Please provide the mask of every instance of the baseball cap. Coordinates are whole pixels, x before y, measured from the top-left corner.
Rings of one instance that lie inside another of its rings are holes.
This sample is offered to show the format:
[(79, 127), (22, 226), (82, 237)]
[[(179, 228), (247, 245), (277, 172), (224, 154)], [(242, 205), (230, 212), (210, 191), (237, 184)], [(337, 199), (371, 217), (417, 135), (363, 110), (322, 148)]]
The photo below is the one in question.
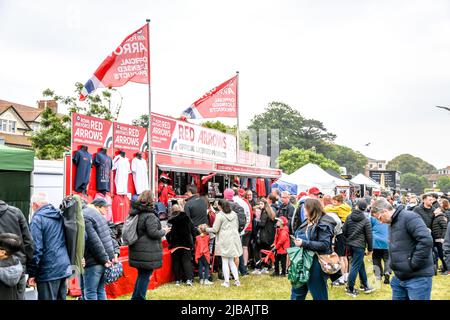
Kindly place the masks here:
[(308, 190), (308, 194), (311, 194), (318, 195), (323, 193), (316, 187), (312, 187)]
[(232, 200), (234, 196), (234, 191), (232, 189), (228, 188), (226, 190), (225, 188), (223, 195), (224, 193), (224, 196), (225, 200)]
[(284, 216), (282, 216), (276, 219), (279, 220), (283, 223), (283, 226), (286, 226), (288, 223), (288, 221), (286, 217)]
[(363, 199), (361, 199), (357, 201), (356, 205), (361, 211), (365, 211), (366, 210), (368, 205), (367, 206), (367, 202)]
[(307, 196), (307, 193), (303, 191), (299, 193), (297, 197), (297, 199), (301, 199), (302, 197)]
[(95, 199), (90, 203), (93, 205), (97, 207), (107, 207), (111, 205), (109, 204), (108, 204), (106, 200), (101, 198), (97, 198)]
[(246, 193), (247, 192), (243, 189), (241, 187), (238, 191), (238, 193), (240, 197), (244, 197)]

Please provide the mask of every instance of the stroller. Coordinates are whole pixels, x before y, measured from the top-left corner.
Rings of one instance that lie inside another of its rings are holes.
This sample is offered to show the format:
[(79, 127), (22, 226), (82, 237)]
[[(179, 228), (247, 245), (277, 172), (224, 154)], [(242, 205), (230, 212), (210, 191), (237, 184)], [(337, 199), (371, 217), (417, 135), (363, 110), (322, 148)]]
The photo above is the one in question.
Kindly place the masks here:
[(275, 257), (276, 249), (274, 248), (271, 250), (266, 250), (262, 249), (260, 250), (261, 256), (265, 255), (260, 260), (255, 263), (255, 268), (260, 267), (262, 263), (266, 263), (264, 264), (271, 266), (275, 263)]

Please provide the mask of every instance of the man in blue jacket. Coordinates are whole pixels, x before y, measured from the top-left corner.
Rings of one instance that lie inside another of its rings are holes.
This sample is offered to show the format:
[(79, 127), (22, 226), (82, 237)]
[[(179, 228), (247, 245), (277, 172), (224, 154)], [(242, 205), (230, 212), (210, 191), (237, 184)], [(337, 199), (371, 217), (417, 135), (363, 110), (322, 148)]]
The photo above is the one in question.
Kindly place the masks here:
[(430, 300), (432, 285), (432, 278), (434, 274), (434, 267), (432, 254), (433, 242), (431, 233), (420, 216), (413, 212), (405, 210), (403, 204), (394, 209), (390, 203), (385, 199), (381, 198), (372, 205), (371, 215), (379, 221), (390, 225), (389, 232), (389, 251), (390, 265), (395, 275), (391, 282), (391, 286), (393, 294), (393, 300)]
[(71, 275), (72, 270), (68, 253), (66, 246), (63, 217), (60, 211), (49, 204), (45, 193), (39, 193), (32, 196), (31, 200), (32, 204), (33, 213), (30, 229), (35, 245), (33, 257), (28, 271), (30, 276), (29, 285), (37, 285), (38, 295), (38, 300), (66, 300), (66, 279)]

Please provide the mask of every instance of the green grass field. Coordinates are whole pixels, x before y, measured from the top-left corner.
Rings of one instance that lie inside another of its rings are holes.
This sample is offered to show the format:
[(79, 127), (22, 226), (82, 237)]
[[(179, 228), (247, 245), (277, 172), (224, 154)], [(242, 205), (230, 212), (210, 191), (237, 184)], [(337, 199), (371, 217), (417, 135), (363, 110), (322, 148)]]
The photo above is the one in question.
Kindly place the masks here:
[[(287, 278), (276, 277), (271, 277), (268, 275), (252, 275), (241, 278), (241, 287), (230, 286), (230, 288), (221, 287), (221, 280), (217, 280), (217, 275), (215, 274), (214, 286), (201, 286), (196, 278), (193, 288), (185, 285), (178, 287), (172, 283), (163, 285), (154, 290), (148, 291), (147, 295), (147, 299), (152, 300), (236, 300), (240, 299), (245, 300), (290, 300), (290, 284)], [(392, 300), (391, 286), (376, 281), (373, 275), (372, 264), (366, 263), (366, 268), (370, 284), (377, 289), (373, 293), (369, 294), (360, 293), (358, 297), (354, 298), (345, 294), (345, 286), (335, 287), (331, 287), (329, 280), (329, 300)], [(439, 275), (433, 278), (432, 300), (450, 300), (450, 276), (445, 276)], [(124, 300), (131, 299), (128, 295), (118, 298)], [(355, 288), (359, 288), (359, 280), (357, 280)], [(309, 293), (307, 299), (311, 299)]]

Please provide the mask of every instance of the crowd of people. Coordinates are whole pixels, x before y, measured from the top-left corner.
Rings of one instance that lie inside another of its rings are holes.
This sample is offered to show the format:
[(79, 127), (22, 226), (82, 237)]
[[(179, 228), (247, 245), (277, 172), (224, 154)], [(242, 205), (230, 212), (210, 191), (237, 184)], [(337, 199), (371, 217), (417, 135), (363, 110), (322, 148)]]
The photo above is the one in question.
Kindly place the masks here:
[[(447, 274), (450, 261), (450, 205), (446, 195), (426, 194), (420, 197), (414, 195), (370, 196), (368, 192), (362, 198), (349, 200), (343, 194), (325, 195), (315, 186), (297, 196), (274, 188), (268, 197), (257, 199), (250, 190), (243, 190), (237, 186), (223, 190), (224, 198), (218, 201), (211, 201), (206, 197), (198, 194), (196, 186), (190, 185), (185, 203), (172, 206), (166, 226), (162, 224), (155, 208), (154, 196), (151, 191), (143, 191), (132, 205), (129, 218), (137, 216), (136, 241), (129, 245), (129, 265), (137, 269), (138, 273), (131, 300), (145, 300), (150, 278), (154, 270), (162, 266), (162, 239), (167, 238), (172, 258), (172, 269), (176, 285), (194, 286), (196, 275), (200, 285), (214, 285), (213, 273), (217, 272), (222, 286), (241, 286), (240, 277), (248, 276), (250, 271), (255, 277), (270, 273), (274, 277), (292, 277), (292, 269), (302, 273), (301, 284), (292, 282), (291, 300), (304, 300), (309, 292), (315, 300), (328, 300), (328, 278), (333, 286), (343, 286), (347, 294), (354, 297), (363, 292), (368, 294), (375, 291), (366, 274), (367, 255), (371, 259), (376, 280), (391, 286), (393, 299), (431, 299), (432, 277), (439, 273)], [(26, 286), (36, 286), (39, 300), (65, 300), (67, 292), (67, 280), (73, 273), (64, 231), (64, 218), (60, 210), (49, 203), (44, 193), (37, 193), (31, 199), (33, 213), (29, 226), (21, 210), (0, 201), (0, 299), (24, 299)], [(83, 300), (106, 300), (106, 271), (117, 263), (120, 252), (119, 241), (106, 219), (108, 204), (104, 199), (96, 199), (91, 203), (83, 203), (82, 211), (85, 231), (85, 244), (81, 252), (84, 271), (80, 277)], [(302, 248), (304, 262), (299, 270), (290, 255), (292, 248)], [(333, 257), (338, 268), (332, 272), (326, 269)], [(359, 289), (355, 284), (359, 275)]]

